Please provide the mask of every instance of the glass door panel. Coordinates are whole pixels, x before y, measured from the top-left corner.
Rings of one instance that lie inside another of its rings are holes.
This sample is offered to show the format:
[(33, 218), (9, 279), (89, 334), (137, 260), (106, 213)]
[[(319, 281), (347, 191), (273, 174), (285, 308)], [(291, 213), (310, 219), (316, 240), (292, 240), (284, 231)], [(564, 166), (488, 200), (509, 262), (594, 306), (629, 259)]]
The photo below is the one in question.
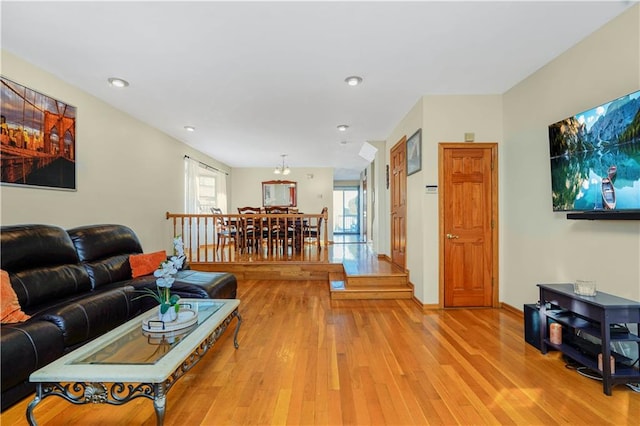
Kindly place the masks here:
[(359, 234), (360, 230), (359, 219), (359, 192), (357, 188), (336, 188), (333, 193), (333, 212), (334, 234)]

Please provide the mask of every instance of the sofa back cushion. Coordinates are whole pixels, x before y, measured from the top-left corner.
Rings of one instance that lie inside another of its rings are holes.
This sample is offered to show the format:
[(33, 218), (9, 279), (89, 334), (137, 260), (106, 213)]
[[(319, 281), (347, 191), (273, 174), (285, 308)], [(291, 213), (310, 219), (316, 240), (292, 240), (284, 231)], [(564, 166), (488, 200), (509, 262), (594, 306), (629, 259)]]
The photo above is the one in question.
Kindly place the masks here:
[(11, 284), (15, 291), (21, 307), (28, 311), (28, 307), (55, 300), (69, 295), (90, 290), (91, 284), (87, 272), (80, 263), (74, 246), (66, 231), (56, 226), (37, 225), (25, 225), (3, 226), (0, 232), (1, 268), (9, 273)]
[(121, 225), (104, 224), (79, 227), (67, 231), (72, 241), (80, 260), (85, 266), (94, 289), (115, 282), (129, 280), (132, 276), (129, 260), (129, 255), (142, 253), (142, 247), (135, 233), (128, 227)]

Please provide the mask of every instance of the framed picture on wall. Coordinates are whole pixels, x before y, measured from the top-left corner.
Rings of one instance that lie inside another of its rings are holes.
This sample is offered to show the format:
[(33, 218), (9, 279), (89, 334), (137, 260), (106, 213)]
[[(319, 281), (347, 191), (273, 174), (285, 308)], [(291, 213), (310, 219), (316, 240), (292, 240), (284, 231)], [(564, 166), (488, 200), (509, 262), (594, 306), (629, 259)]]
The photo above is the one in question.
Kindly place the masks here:
[(407, 176), (411, 175), (421, 170), (422, 157), (421, 150), (421, 129), (418, 129), (411, 137), (407, 139), (406, 145), (407, 157)]
[(76, 191), (76, 107), (72, 106), (14, 82), (2, 76), (0, 77), (1, 115), (0, 141), (1, 183), (7, 185), (48, 188)]
[(390, 177), (389, 173), (390, 175), (389, 165), (386, 165), (386, 189), (389, 189)]

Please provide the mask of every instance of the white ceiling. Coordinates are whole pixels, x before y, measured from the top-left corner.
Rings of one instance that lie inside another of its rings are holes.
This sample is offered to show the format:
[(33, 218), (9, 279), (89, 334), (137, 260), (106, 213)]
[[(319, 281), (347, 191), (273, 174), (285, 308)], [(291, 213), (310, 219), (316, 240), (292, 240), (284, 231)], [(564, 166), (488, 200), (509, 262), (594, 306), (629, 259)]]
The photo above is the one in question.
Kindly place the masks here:
[[(232, 167), (272, 167), (281, 162), (280, 154), (288, 154), (287, 163), (292, 167), (334, 167), (336, 179), (356, 178), (368, 162), (357, 155), (364, 141), (384, 141), (399, 121), (424, 94), (502, 94), (636, 2), (628, 1), (557, 1), (335, 2), (253, 2), (179, 1), (105, 2), (15, 2), (1, 1), (1, 47)], [(117, 90), (107, 85), (107, 77), (122, 77), (130, 82), (129, 88)], [(365, 82), (356, 88), (345, 85), (344, 79), (351, 75), (361, 75)], [(336, 127), (344, 123), (351, 127), (341, 134)], [(184, 125), (196, 126), (195, 133), (185, 132)]]

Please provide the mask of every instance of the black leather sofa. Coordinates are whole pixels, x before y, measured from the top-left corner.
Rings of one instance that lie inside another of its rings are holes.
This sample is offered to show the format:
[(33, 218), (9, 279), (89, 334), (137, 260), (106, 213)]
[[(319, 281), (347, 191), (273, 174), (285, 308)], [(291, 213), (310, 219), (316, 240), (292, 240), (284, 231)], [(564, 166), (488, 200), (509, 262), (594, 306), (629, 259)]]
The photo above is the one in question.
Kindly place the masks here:
[[(154, 306), (155, 302), (149, 297), (140, 298), (140, 291), (145, 288), (155, 289), (155, 276), (149, 275), (133, 278), (128, 256), (144, 252), (134, 232), (126, 226), (109, 224), (87, 226), (66, 230), (52, 225), (25, 225), (3, 226), (0, 230), (1, 269), (8, 272), (12, 287), (16, 293), (22, 310), (32, 318), (22, 323), (2, 324), (0, 331), (1, 395), (3, 410), (33, 392), (35, 388), (28, 380), (31, 373), (72, 350), (99, 336)], [(233, 274), (195, 271), (187, 267), (177, 273), (171, 292), (186, 298), (236, 298), (237, 282)]]

